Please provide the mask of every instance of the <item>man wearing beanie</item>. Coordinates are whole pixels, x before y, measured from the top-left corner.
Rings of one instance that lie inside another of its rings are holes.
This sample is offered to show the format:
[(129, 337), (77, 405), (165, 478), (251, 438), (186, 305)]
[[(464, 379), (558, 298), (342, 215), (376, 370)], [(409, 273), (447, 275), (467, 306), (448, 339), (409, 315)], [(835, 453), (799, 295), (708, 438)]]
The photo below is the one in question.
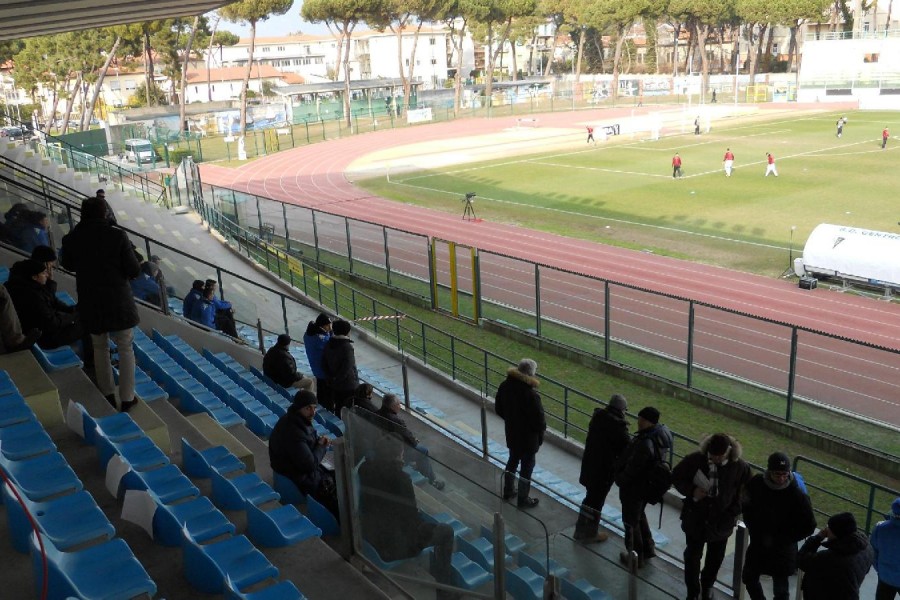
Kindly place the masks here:
[(276, 344), (267, 351), (263, 359), (263, 373), (277, 383), (285, 388), (312, 389), (312, 379), (306, 378), (296, 370), (296, 362), (289, 350), (291, 339), (287, 334), (280, 334), (277, 338)]
[(627, 552), (620, 553), (620, 561), (631, 567), (632, 552), (637, 554), (638, 567), (643, 567), (648, 560), (656, 556), (654, 543), (645, 512), (648, 501), (648, 474), (656, 461), (667, 459), (673, 444), (673, 438), (669, 429), (664, 425), (659, 423), (661, 413), (654, 407), (648, 406), (641, 409), (638, 414), (637, 426), (638, 430), (620, 458), (615, 481), (619, 488), (622, 517), (625, 528), (625, 545)]
[[(874, 561), (874, 552), (865, 534), (858, 530), (854, 516), (848, 512), (833, 515), (829, 520), (827, 527), (807, 539), (800, 549), (798, 557), (798, 566), (804, 573), (802, 588), (804, 600), (859, 600), (859, 589)], [(820, 552), (820, 546), (826, 548)]]
[(304, 347), (312, 373), (316, 380), (316, 392), (320, 403), (330, 401), (330, 392), (327, 386), (327, 378), (322, 363), (322, 358), (325, 346), (332, 335), (332, 322), (327, 314), (322, 313), (313, 321), (309, 321), (308, 325), (303, 337)]
[(801, 490), (791, 471), (790, 459), (784, 453), (776, 452), (768, 457), (766, 472), (753, 476), (746, 488), (743, 501), (743, 519), (749, 530), (750, 542), (742, 575), (750, 600), (766, 600), (760, 581), (760, 574), (772, 576), (774, 600), (788, 600), (790, 595), (788, 578), (797, 571), (797, 543), (815, 531), (816, 523), (809, 497)]
[[(17, 262), (11, 267), (9, 279), (4, 283), (17, 313), (21, 326), (25, 330), (40, 329), (42, 333), (36, 341), (41, 348), (50, 349), (71, 344), (86, 337), (84, 330), (75, 308), (62, 302), (46, 288), (49, 274), (45, 263), (34, 259), (27, 259)], [(90, 352), (91, 346), (86, 342), (86, 351)]]
[[(529, 359), (522, 359), (517, 366), (508, 369), (506, 378), (499, 386), (495, 396), (495, 412), (504, 420), (506, 441), (509, 452), (509, 458), (504, 470), (502, 496), (504, 500), (516, 497), (518, 508), (532, 508), (538, 504), (539, 499), (529, 496), (531, 485), (531, 476), (536, 463), (536, 455), (543, 441), (546, 424), (544, 412), (538, 391), (539, 381), (535, 376), (537, 367), (536, 361)], [(521, 463), (518, 488), (516, 490), (516, 474)]]
[(325, 345), (322, 357), (322, 367), (328, 381), (328, 386), (331, 392), (331, 398), (326, 401), (324, 405), (338, 415), (343, 407), (352, 405), (352, 401), (359, 383), (353, 343), (350, 337), (351, 327), (350, 323), (344, 320), (338, 320), (332, 324), (332, 336)]
[(587, 490), (574, 531), (574, 538), (584, 543), (604, 542), (608, 538), (608, 534), (599, 530), (601, 511), (615, 478), (615, 465), (629, 443), (628, 427), (624, 416), (627, 406), (626, 398), (619, 394), (613, 394), (606, 408), (596, 408), (590, 421), (582, 461), (579, 481)]
[(875, 600), (893, 600), (900, 592), (900, 496), (893, 501), (891, 514), (886, 515), (886, 520), (876, 525), (871, 535), (870, 542), (873, 548), (875, 560), (874, 565), (878, 575), (878, 582)]
[[(713, 587), (725, 555), (727, 542), (732, 533), (742, 510), (742, 492), (750, 478), (750, 468), (742, 458), (742, 449), (740, 443), (730, 435), (718, 433), (701, 440), (699, 451), (685, 456), (673, 469), (673, 485), (684, 497), (681, 515), (682, 526), (686, 539), (684, 554), (684, 573), (688, 600), (711, 600), (713, 596)], [(704, 547), (706, 551), (705, 562), (701, 570)]]

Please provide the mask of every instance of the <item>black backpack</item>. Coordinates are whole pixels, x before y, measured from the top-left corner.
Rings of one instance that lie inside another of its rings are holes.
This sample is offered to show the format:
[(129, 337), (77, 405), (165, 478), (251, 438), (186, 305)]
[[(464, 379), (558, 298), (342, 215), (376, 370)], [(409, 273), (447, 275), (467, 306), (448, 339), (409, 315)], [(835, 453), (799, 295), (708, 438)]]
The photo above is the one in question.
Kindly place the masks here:
[(648, 504), (654, 505), (660, 503), (672, 484), (672, 469), (662, 452), (663, 448), (658, 444), (656, 440), (653, 440), (655, 458), (648, 469), (646, 491), (646, 500)]

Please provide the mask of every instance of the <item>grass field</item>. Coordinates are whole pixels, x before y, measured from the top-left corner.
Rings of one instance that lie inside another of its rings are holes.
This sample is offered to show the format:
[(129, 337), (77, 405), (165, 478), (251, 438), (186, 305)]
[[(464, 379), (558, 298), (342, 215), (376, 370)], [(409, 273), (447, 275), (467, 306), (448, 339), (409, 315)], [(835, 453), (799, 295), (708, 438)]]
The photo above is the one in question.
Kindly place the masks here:
[[(357, 181), (363, 188), (392, 199), (455, 213), (461, 211), (457, 198), (467, 191), (477, 191), (478, 217), (566, 235), (773, 276), (786, 269), (791, 241), (796, 255), (815, 226), (823, 222), (895, 232), (900, 215), (895, 198), (899, 186), (900, 138), (890, 138), (886, 151), (881, 149), (881, 130), (886, 126), (900, 134), (900, 114), (885, 112), (798, 112), (764, 120), (760, 115), (713, 122), (710, 133), (666, 135), (656, 141), (612, 138), (595, 146), (579, 144), (571, 149), (420, 172)], [(721, 165), (727, 147), (736, 155), (734, 175), (726, 179)], [(683, 178), (672, 180), (671, 159), (677, 151), (683, 159)], [(775, 155), (779, 177), (764, 177), (767, 151)], [(835, 136), (835, 122), (842, 113), (849, 119), (841, 138)]]

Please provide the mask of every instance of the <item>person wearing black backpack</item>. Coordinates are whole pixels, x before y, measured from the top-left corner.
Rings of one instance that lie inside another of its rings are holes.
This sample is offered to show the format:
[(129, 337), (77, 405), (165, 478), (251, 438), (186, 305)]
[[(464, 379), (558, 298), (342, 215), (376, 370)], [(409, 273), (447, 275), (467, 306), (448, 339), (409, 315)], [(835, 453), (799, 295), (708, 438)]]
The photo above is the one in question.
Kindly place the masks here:
[(619, 488), (622, 517), (625, 528), (625, 545), (627, 552), (620, 553), (620, 561), (630, 566), (632, 550), (638, 555), (638, 567), (643, 567), (648, 560), (656, 556), (655, 549), (645, 510), (649, 500), (659, 501), (659, 498), (651, 498), (649, 476), (657, 462), (668, 457), (669, 451), (673, 444), (673, 438), (670, 431), (665, 425), (659, 424), (660, 413), (656, 408), (649, 406), (643, 408), (638, 414), (637, 431), (620, 459), (619, 466), (615, 481)]
[[(751, 476), (750, 468), (742, 458), (742, 447), (736, 439), (724, 433), (717, 433), (702, 440), (698, 451), (685, 456), (673, 469), (672, 484), (684, 497), (681, 514), (682, 528), (686, 537), (684, 555), (684, 573), (688, 600), (711, 600), (713, 596), (713, 587), (725, 555), (727, 542), (732, 534), (742, 510), (742, 493)], [(701, 560), (706, 547), (706, 559), (701, 572)]]

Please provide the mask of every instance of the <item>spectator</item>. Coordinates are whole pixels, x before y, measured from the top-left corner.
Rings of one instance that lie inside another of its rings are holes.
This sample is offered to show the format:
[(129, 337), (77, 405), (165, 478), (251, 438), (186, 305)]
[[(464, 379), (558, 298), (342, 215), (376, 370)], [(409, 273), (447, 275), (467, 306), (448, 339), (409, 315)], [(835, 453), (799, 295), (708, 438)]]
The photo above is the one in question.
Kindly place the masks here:
[(900, 496), (892, 502), (892, 513), (886, 516), (886, 520), (876, 525), (872, 533), (870, 541), (874, 551), (874, 565), (878, 575), (878, 582), (875, 600), (893, 600), (900, 592)]
[(280, 334), (277, 338), (277, 342), (266, 353), (263, 360), (263, 370), (264, 374), (280, 385), (286, 388), (312, 389), (312, 379), (306, 378), (296, 370), (296, 362), (289, 350), (291, 339), (288, 334)]
[(4, 214), (5, 224), (5, 234), (7, 241), (16, 247), (21, 249), (24, 230), (28, 225), (30, 209), (26, 203), (20, 202), (12, 205), (8, 211)]
[(31, 258), (45, 264), (48, 275), (47, 284), (47, 289), (54, 294), (57, 292), (57, 283), (53, 277), (53, 273), (57, 266), (57, 255), (51, 246), (39, 245), (32, 249)]
[(401, 409), (400, 399), (394, 394), (385, 394), (382, 399), (382, 405), (377, 414), (390, 423), (389, 430), (397, 434), (403, 439), (407, 446), (404, 451), (404, 459), (407, 464), (414, 464), (416, 470), (424, 476), (437, 490), (442, 490), (445, 486), (444, 482), (436, 478), (430, 459), (428, 448), (421, 444), (400, 415)]
[(332, 441), (325, 436), (318, 436), (313, 426), (313, 421), (317, 406), (315, 394), (308, 390), (301, 390), (296, 393), (293, 402), (286, 413), (280, 417), (271, 434), (269, 441), (269, 457), (273, 471), (291, 479), (303, 494), (310, 495), (325, 507), (337, 518), (339, 513), (334, 476), (321, 463)]
[(215, 289), (206, 287), (202, 290), (202, 296), (193, 303), (189, 317), (192, 320), (211, 329), (216, 329), (216, 310), (214, 300)]
[(134, 395), (134, 370), (133, 329), (139, 322), (137, 308), (128, 281), (139, 274), (140, 268), (132, 246), (125, 232), (112, 226), (106, 218), (107, 206), (103, 199), (89, 198), (82, 203), (81, 220), (62, 240), (62, 265), (75, 273), (80, 315), (85, 329), (91, 334), (98, 388), (112, 405), (116, 405), (114, 381), (108, 348), (110, 337), (116, 343), (119, 357), (119, 401), (121, 410), (126, 411), (136, 403)]
[(210, 300), (214, 306), (214, 320), (215, 328), (233, 337), (238, 337), (232, 304), (219, 298), (216, 296), (217, 284), (215, 280), (206, 279), (204, 289), (207, 290), (212, 290), (213, 294)]
[(331, 395), (328, 385), (328, 381), (322, 363), (322, 357), (325, 346), (332, 335), (332, 323), (328, 315), (321, 313), (315, 320), (309, 322), (303, 338), (305, 350), (312, 373), (316, 379), (316, 391), (320, 404), (332, 411), (334, 407), (331, 401)]
[[(508, 369), (506, 380), (499, 385), (495, 398), (495, 412), (504, 420), (506, 441), (509, 457), (503, 475), (503, 499), (517, 498), (517, 505), (521, 508), (532, 508), (538, 504), (539, 499), (529, 496), (531, 485), (531, 476), (536, 463), (536, 455), (543, 442), (546, 423), (540, 396), (537, 390), (540, 382), (535, 376), (538, 363), (530, 359), (522, 359), (516, 367)], [(521, 463), (518, 489), (516, 489), (516, 473)]]
[(160, 287), (155, 280), (155, 275), (158, 269), (153, 263), (147, 262), (143, 262), (140, 268), (140, 274), (130, 282), (133, 294), (136, 299), (141, 300), (158, 307), (162, 308), (162, 300)]
[[(106, 216), (107, 220), (113, 225), (117, 225), (117, 219), (114, 211), (111, 206), (106, 199), (105, 193), (105, 189), (98, 189), (95, 193), (95, 197), (104, 201), (107, 205)], [(143, 262), (143, 258), (139, 258), (138, 261)]]
[[(805, 572), (801, 588), (804, 600), (858, 600), (860, 587), (874, 561), (874, 552), (865, 534), (857, 530), (856, 520), (850, 512), (844, 512), (832, 516), (828, 521), (827, 527), (807, 539), (800, 549), (798, 556), (798, 566)], [(827, 548), (820, 552), (820, 546)]]
[(24, 216), (21, 229), (19, 231), (19, 242), (18, 247), (29, 254), (38, 246), (50, 246), (49, 228), (50, 224), (49, 218), (46, 213), (38, 211), (28, 211)]
[(616, 393), (611, 398), (607, 407), (595, 409), (589, 425), (581, 466), (579, 481), (587, 490), (575, 528), (574, 538), (584, 543), (602, 542), (608, 540), (608, 534), (599, 530), (601, 511), (607, 496), (614, 482), (616, 463), (629, 443), (628, 426), (623, 415), (628, 408), (625, 397)]
[(627, 565), (631, 565), (631, 551), (637, 554), (637, 567), (643, 567), (647, 561), (656, 556), (654, 544), (645, 511), (648, 500), (648, 474), (655, 461), (660, 460), (667, 455), (673, 444), (672, 434), (666, 426), (659, 423), (660, 413), (655, 407), (646, 406), (638, 413), (637, 426), (638, 430), (620, 458), (615, 481), (619, 488), (623, 522), (625, 527), (625, 545), (627, 552), (620, 554), (620, 561)]
[(27, 259), (15, 263), (10, 272), (9, 280), (4, 284), (14, 305), (22, 327), (26, 330), (39, 329), (43, 332), (37, 342), (41, 348), (49, 349), (71, 344), (81, 339), (84, 335), (84, 331), (75, 308), (67, 305), (59, 300), (47, 288), (46, 284), (49, 276), (45, 263), (32, 259)]
[[(417, 507), (415, 488), (409, 475), (403, 471), (401, 457), (403, 445), (389, 434), (379, 441), (374, 457), (364, 462), (359, 468), (360, 506), (361, 523), (364, 540), (373, 546), (382, 560), (391, 561), (416, 557), (425, 547), (434, 546), (432, 573), (438, 583), (451, 585), (451, 560), (454, 548), (454, 531), (449, 525), (433, 523), (423, 519)], [(457, 593), (439, 589), (436, 596), (437, 600), (457, 598)]]
[[(684, 555), (685, 582), (689, 598), (711, 599), (713, 586), (725, 555), (727, 540), (731, 536), (742, 509), (741, 502), (743, 489), (750, 477), (750, 467), (741, 459), (742, 451), (740, 443), (727, 434), (717, 433), (701, 441), (700, 450), (684, 457), (673, 469), (673, 486), (685, 497), (681, 513), (682, 529), (687, 537)], [(706, 547), (705, 563), (701, 573), (701, 560)]]
[(155, 282), (160, 286), (162, 298), (163, 302), (167, 304), (169, 297), (173, 297), (175, 295), (175, 291), (173, 287), (168, 285), (163, 271), (160, 257), (157, 255), (151, 255), (149, 262), (156, 266), (156, 273), (153, 277)]
[(774, 600), (788, 600), (790, 594), (788, 578), (797, 571), (797, 543), (815, 531), (816, 522), (809, 497), (801, 490), (792, 474), (789, 457), (779, 451), (769, 456), (765, 473), (754, 475), (747, 485), (743, 500), (743, 519), (749, 530), (750, 540), (743, 571), (742, 580), (747, 589), (750, 600), (766, 600), (760, 581), (760, 574), (771, 575), (773, 583)]
[(361, 383), (357, 388), (356, 392), (353, 399), (353, 405), (371, 413), (378, 413), (379, 408), (375, 406), (372, 401), (374, 390), (373, 386), (368, 383)]
[(42, 332), (36, 329), (31, 330), (24, 334), (14, 306), (5, 286), (0, 285), (0, 354), (4, 354), (29, 349), (39, 338)]
[(182, 314), (185, 318), (192, 319), (193, 309), (195, 303), (203, 298), (204, 282), (201, 280), (193, 280), (192, 288), (185, 296), (183, 302)]
[(334, 413), (339, 415), (342, 408), (350, 404), (355, 391), (359, 384), (353, 342), (350, 338), (351, 324), (343, 319), (334, 322), (332, 326), (333, 334), (324, 347), (322, 358), (322, 367), (328, 381), (328, 387), (331, 393), (330, 401)]

